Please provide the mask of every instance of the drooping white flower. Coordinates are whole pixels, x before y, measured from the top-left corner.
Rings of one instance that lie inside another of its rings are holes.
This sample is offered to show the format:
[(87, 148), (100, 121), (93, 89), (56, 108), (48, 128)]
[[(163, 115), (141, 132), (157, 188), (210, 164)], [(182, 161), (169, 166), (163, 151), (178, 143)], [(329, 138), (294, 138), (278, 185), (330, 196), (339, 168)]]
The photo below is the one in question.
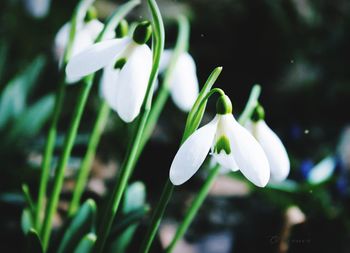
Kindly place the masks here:
[[(202, 127), (197, 130), (183, 143), (175, 156), (170, 169), (170, 180), (174, 185), (178, 185), (182, 184), (192, 177), (201, 166), (210, 150), (213, 157), (222, 167), (235, 171), (239, 169), (245, 177), (259, 187), (263, 187), (269, 182), (270, 172), (268, 161), (262, 148), (252, 135), (236, 121), (232, 114), (232, 107), (228, 106), (225, 110), (216, 109), (218, 113), (211, 122)], [(226, 96), (222, 96), (218, 101), (217, 105), (221, 103), (230, 103)]]
[[(170, 94), (175, 104), (182, 110), (186, 112), (190, 111), (194, 103), (198, 96), (199, 90), (198, 85), (198, 81), (196, 73), (196, 66), (194, 61), (190, 54), (184, 51), (179, 57), (174, 68), (169, 85), (170, 90)], [(174, 50), (164, 50), (161, 59), (159, 71), (163, 73), (169, 65), (173, 51)]]
[(277, 182), (282, 181), (286, 179), (289, 173), (290, 169), (290, 163), (287, 152), (282, 142), (278, 136), (271, 130), (264, 120), (264, 113), (262, 107), (259, 105), (255, 111), (253, 116), (254, 120), (250, 120), (246, 123), (245, 127), (250, 131), (262, 147), (268, 159), (270, 167), (271, 173), (271, 180)]
[(32, 17), (37, 18), (41, 18), (46, 17), (49, 11), (51, 0), (23, 0), (27, 11)]
[[(106, 40), (95, 44), (73, 57), (68, 63), (66, 70), (67, 77), (75, 79), (83, 77), (105, 67), (105, 70), (102, 79), (102, 93), (111, 107), (118, 113), (122, 120), (129, 122), (133, 121), (138, 115), (144, 99), (152, 66), (152, 53), (149, 47), (145, 43), (150, 37), (150, 22), (142, 22), (136, 27), (133, 38), (128, 37), (119, 39)], [(144, 29), (149, 31), (146, 35)], [(144, 34), (145, 38), (141, 38)]]

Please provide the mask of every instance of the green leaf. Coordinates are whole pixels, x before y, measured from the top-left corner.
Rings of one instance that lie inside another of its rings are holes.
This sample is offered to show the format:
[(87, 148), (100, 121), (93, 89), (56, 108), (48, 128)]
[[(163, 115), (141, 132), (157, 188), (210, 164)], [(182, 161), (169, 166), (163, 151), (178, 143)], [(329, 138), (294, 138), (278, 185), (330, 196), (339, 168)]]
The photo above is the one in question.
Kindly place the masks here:
[(94, 232), (94, 227), (96, 216), (96, 204), (92, 199), (88, 199), (82, 206), (78, 211), (71, 221), (68, 227), (65, 232), (62, 240), (56, 253), (63, 253), (72, 252), (77, 246), (81, 240), (87, 233)]
[(146, 192), (145, 185), (141, 182), (137, 181), (139, 182), (135, 182), (130, 185), (129, 186), (126, 191), (125, 196), (123, 208), (123, 212), (126, 213), (140, 208), (144, 206), (146, 199)]
[(74, 253), (90, 253), (92, 250), (94, 244), (96, 240), (96, 235), (94, 233), (90, 233), (86, 235), (85, 235), (81, 241), (79, 243), (77, 247), (74, 251)]
[(20, 116), (23, 112), (25, 108), (28, 95), (33, 88), (36, 83), (39, 76), (44, 66), (45, 62), (44, 57), (39, 56), (27, 67), (23, 73), (16, 77), (8, 83), (3, 91), (0, 96), (0, 129), (4, 127), (9, 121), (15, 118)]
[(27, 139), (32, 137), (36, 135), (40, 130), (44, 124), (51, 114), (54, 104), (54, 95), (47, 95), (41, 99), (31, 106), (21, 114), (17, 121), (14, 122), (13, 126), (9, 132), (7, 138), (9, 141), (13, 141), (18, 140), (21, 138), (25, 138)]
[(27, 234), (33, 226), (33, 222), (31, 213), (29, 209), (27, 208), (26, 208), (22, 211), (21, 222), (21, 227), (24, 234)]
[(27, 184), (22, 184), (22, 188), (23, 194), (25, 198), (28, 208), (29, 206), (30, 214), (33, 216), (31, 217), (35, 217), (35, 207), (33, 203), (32, 198), (30, 193), (29, 188)]
[(118, 224), (114, 227), (112, 232), (111, 232), (109, 241), (111, 241), (109, 249), (109, 252), (116, 252), (121, 253), (125, 252), (126, 248), (130, 243), (137, 228), (137, 226), (140, 221), (149, 210), (149, 207), (145, 206), (146, 196), (146, 192), (144, 184), (141, 182), (135, 182), (127, 188), (125, 195), (123, 209), (123, 216)]
[(193, 133), (198, 127), (201, 121), (204, 114), (207, 102), (205, 100), (203, 103), (203, 99), (205, 99), (207, 95), (210, 91), (215, 82), (220, 74), (222, 70), (222, 67), (218, 67), (213, 70), (199, 94), (191, 110), (188, 115), (186, 123), (186, 125), (183, 137), (183, 141), (187, 139), (189, 135)]
[(35, 229), (31, 228), (28, 232), (26, 238), (27, 236), (27, 252), (32, 253), (44, 253), (41, 241), (37, 232)]

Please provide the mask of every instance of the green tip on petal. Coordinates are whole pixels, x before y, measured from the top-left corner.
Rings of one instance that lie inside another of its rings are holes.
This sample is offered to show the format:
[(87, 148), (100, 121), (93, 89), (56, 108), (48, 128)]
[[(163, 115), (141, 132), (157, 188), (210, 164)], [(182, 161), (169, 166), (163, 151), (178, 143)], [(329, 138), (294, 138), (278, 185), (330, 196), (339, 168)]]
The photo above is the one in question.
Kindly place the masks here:
[(85, 18), (85, 22), (88, 22), (92, 20), (97, 19), (98, 15), (97, 10), (94, 6), (90, 6), (90, 7), (87, 12)]
[(225, 114), (231, 114), (232, 112), (232, 105), (231, 101), (228, 96), (224, 95), (221, 95), (217, 101), (216, 106), (217, 115), (218, 114), (224, 115)]
[(122, 38), (126, 36), (128, 34), (129, 28), (128, 22), (124, 19), (122, 20), (121, 20), (116, 29), (116, 37), (118, 38)]
[(214, 147), (214, 152), (218, 154), (223, 150), (227, 155), (231, 153), (230, 141), (229, 140), (226, 136), (222, 135), (217, 141)]
[(257, 105), (254, 110), (251, 117), (252, 121), (256, 122), (260, 120), (264, 120), (265, 116), (265, 112), (263, 108), (260, 104), (257, 104)]
[(122, 59), (118, 59), (115, 64), (114, 67), (114, 69), (122, 69), (126, 62), (126, 59), (124, 58), (120, 58)]
[(139, 23), (135, 29), (134, 33), (133, 34), (133, 39), (136, 43), (141, 45), (146, 43), (150, 38), (152, 33), (152, 27), (150, 22), (148, 21), (144, 21), (140, 23)]

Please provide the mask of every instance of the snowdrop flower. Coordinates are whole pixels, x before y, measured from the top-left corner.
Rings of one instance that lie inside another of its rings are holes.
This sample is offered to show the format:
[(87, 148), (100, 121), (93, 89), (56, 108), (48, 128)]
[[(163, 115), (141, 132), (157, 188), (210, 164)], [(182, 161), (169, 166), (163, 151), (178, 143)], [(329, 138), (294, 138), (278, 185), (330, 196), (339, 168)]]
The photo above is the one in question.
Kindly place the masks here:
[(50, 6), (51, 0), (24, 0), (24, 3), (28, 13), (35, 18), (42, 18), (46, 16), (48, 14)]
[[(169, 84), (170, 92), (171, 97), (174, 102), (181, 110), (186, 112), (190, 111), (194, 103), (198, 96), (199, 90), (198, 85), (198, 81), (196, 73), (196, 66), (194, 61), (190, 54), (184, 51), (179, 57), (174, 68), (172, 76)], [(164, 50), (161, 58), (159, 71), (163, 73), (169, 65), (174, 50)]]
[(252, 120), (248, 121), (245, 127), (250, 131), (262, 147), (268, 159), (270, 167), (271, 173), (271, 180), (277, 182), (282, 181), (287, 178), (290, 170), (290, 164), (287, 152), (283, 144), (279, 138), (269, 127), (264, 120), (265, 114), (262, 106), (258, 105), (253, 113)]
[(136, 27), (132, 37), (128, 37), (103, 41), (95, 44), (73, 57), (68, 63), (66, 70), (67, 77), (72, 78), (80, 78), (106, 67), (103, 83), (110, 84), (105, 87), (103, 92), (113, 110), (114, 109), (125, 122), (131, 122), (138, 116), (144, 99), (152, 66), (152, 53), (149, 47), (145, 44), (149, 39), (151, 35), (151, 24), (147, 21), (143, 21)]
[[(92, 45), (103, 28), (104, 24), (97, 19), (96, 16), (95, 10), (91, 5), (95, 0), (87, 0), (84, 1), (76, 19), (77, 19), (77, 28), (73, 42), (71, 56), (73, 56), (86, 49)], [(63, 59), (65, 50), (67, 46), (69, 40), (71, 25), (69, 21), (60, 28), (55, 37), (54, 44), (54, 52), (55, 56), (61, 66)], [(115, 34), (114, 32), (109, 32), (105, 37), (105, 39), (110, 39), (114, 38)], [(68, 84), (79, 80), (68, 80)], [(85, 21), (86, 17), (88, 17), (88, 21)]]
[(211, 148), (211, 154), (214, 158), (222, 167), (231, 169), (232, 171), (240, 170), (246, 178), (259, 187), (263, 187), (269, 182), (270, 172), (268, 161), (262, 148), (252, 135), (236, 121), (232, 114), (232, 106), (228, 97), (224, 95), (219, 98), (217, 105), (217, 114), (211, 122), (202, 127), (197, 130), (183, 143), (175, 156), (170, 169), (170, 180), (174, 185), (178, 185), (182, 184), (192, 177), (200, 167), (204, 161)]

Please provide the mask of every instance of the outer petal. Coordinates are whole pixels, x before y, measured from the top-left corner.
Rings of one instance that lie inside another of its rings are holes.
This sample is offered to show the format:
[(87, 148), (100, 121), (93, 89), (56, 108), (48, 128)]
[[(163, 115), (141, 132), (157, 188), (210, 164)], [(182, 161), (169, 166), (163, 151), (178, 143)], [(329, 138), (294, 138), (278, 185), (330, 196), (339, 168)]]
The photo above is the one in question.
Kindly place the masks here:
[(109, 40), (97, 43), (73, 57), (68, 63), (66, 70), (66, 73), (69, 78), (80, 78), (87, 75), (92, 73), (104, 67), (110, 63), (120, 55), (130, 42), (131, 38), (124, 38), (122, 39), (117, 39)]
[(46, 16), (48, 14), (50, 6), (51, 0), (24, 0), (24, 1), (26, 8), (30, 15), (31, 15), (36, 18), (42, 18)]
[(175, 67), (174, 71), (170, 85), (171, 92), (171, 96), (175, 104), (182, 110), (187, 112), (191, 109), (194, 103), (198, 96), (199, 91), (198, 84), (198, 80), (196, 74), (196, 68), (195, 63), (192, 57), (187, 53), (183, 53), (180, 57)]
[(163, 73), (169, 65), (173, 51), (174, 50), (167, 49), (165, 50), (164, 50), (161, 56), (159, 67), (159, 73)]
[(197, 171), (200, 167), (204, 161), (212, 145), (216, 130), (218, 118), (216, 116), (211, 122), (195, 131), (181, 146), (176, 155), (171, 165), (170, 172), (170, 181), (175, 185), (181, 185), (193, 176)]
[(119, 85), (119, 80), (120, 70), (118, 69), (114, 69), (114, 64), (110, 64), (109, 66), (105, 67), (101, 78), (101, 82), (100, 84), (101, 90), (101, 94), (107, 102), (112, 109), (116, 111), (117, 105), (117, 97)]
[(122, 69), (120, 73), (119, 82), (119, 91), (117, 95), (117, 111), (122, 120), (126, 122), (130, 122), (134, 120), (138, 115), (144, 99), (152, 66), (152, 55), (151, 51), (147, 45), (140, 46), (136, 46), (128, 59), (125, 65)]
[(231, 127), (227, 135), (230, 139), (231, 151), (234, 158), (240, 170), (244, 175), (248, 179), (256, 185), (260, 187), (264, 187), (268, 183), (270, 176), (270, 170), (268, 161), (266, 156), (262, 148), (254, 137), (243, 127), (236, 121), (232, 115), (223, 115), (226, 119), (231, 122)]
[(265, 122), (261, 120), (262, 121), (257, 122), (256, 129), (256, 137), (263, 149), (267, 157), (270, 166), (271, 174), (271, 179), (275, 181), (280, 181), (284, 180), (288, 176), (290, 169), (290, 164), (287, 152), (284, 146), (278, 136), (269, 128)]

